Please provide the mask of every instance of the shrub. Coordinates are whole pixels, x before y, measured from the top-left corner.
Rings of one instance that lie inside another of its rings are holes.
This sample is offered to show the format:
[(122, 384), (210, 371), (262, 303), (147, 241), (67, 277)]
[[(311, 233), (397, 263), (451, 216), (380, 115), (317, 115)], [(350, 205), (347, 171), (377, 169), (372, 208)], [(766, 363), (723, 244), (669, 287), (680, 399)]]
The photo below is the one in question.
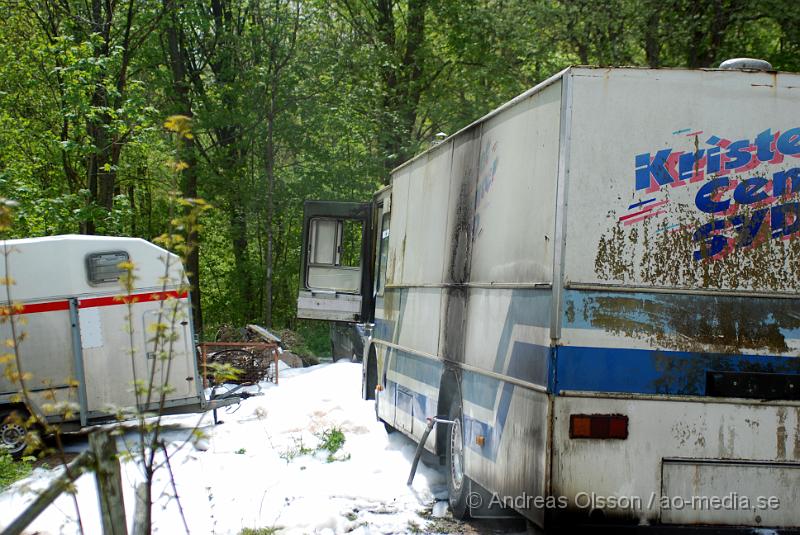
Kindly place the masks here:
[(14, 482), (27, 476), (33, 468), (27, 458), (16, 461), (7, 453), (0, 451), (0, 490), (3, 490)]

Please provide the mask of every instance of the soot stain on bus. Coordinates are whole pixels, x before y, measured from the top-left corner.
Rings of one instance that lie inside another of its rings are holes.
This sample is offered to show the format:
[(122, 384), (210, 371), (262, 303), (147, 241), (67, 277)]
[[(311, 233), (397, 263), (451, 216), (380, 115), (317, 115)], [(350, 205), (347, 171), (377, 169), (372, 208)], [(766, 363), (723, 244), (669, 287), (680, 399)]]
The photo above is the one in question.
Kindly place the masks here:
[[(473, 225), (476, 197), (477, 162), (473, 151), (465, 150), (460, 160), (453, 163), (461, 168), (458, 196), (456, 200), (455, 217), (451, 235), (445, 282), (448, 286), (445, 292), (444, 325), (444, 332), (442, 352), (445, 359), (456, 362), (463, 362), (467, 313), (468, 293), (466, 286), (470, 278), (470, 264), (473, 236)], [(480, 132), (478, 128), (474, 128), (465, 142), (470, 144), (479, 143)], [(458, 149), (454, 146), (453, 150), (454, 156)]]
[[(679, 214), (683, 211), (678, 206), (678, 225), (669, 225), (666, 219), (657, 225), (645, 222), (642, 227), (626, 227), (619, 221), (601, 236), (595, 260), (595, 274), (602, 280), (629, 283), (638, 281), (652, 286), (715, 289), (734, 289), (741, 288), (764, 291), (800, 291), (800, 279), (785, 276), (785, 271), (772, 269), (776, 264), (783, 265), (795, 273), (800, 266), (800, 231), (776, 238), (776, 231), (764, 220), (781, 215), (754, 208), (741, 209), (736, 217), (741, 226), (751, 231), (733, 231), (728, 227), (718, 229), (713, 237), (725, 242), (724, 246), (711, 245), (706, 241), (698, 241), (697, 229), (716, 223), (693, 215)], [(615, 217), (612, 211), (608, 217)]]
[(608, 293), (592, 292), (582, 298), (579, 303), (568, 300), (566, 309), (569, 316), (575, 316), (575, 309), (578, 305), (584, 321), (613, 334), (649, 340), (657, 344), (683, 351), (703, 352), (712, 346), (722, 352), (736, 352), (746, 349), (759, 349), (781, 354), (790, 350), (786, 343), (786, 332), (800, 328), (800, 316), (793, 312), (790, 300), (774, 299), (754, 299), (745, 297), (675, 294)]

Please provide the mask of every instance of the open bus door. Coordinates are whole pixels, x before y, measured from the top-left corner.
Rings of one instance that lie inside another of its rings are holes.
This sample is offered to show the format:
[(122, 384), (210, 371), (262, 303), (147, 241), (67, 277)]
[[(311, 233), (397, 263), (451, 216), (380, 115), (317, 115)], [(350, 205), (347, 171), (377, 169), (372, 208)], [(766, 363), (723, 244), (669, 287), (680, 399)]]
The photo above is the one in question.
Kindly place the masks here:
[(371, 320), (373, 300), (371, 259), (372, 247), (372, 203), (318, 201), (304, 201), (303, 242), (297, 318), (347, 322), (367, 322)]

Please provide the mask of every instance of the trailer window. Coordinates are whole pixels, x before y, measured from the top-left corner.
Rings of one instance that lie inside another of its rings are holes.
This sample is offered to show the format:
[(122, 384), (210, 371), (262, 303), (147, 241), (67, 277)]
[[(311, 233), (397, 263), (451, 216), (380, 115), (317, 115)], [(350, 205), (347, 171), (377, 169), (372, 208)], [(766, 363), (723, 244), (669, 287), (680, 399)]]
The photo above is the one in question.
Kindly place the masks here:
[(130, 259), (128, 253), (124, 251), (110, 251), (112, 252), (90, 253), (86, 258), (87, 276), (90, 284), (95, 285), (118, 282), (125, 269), (118, 267), (122, 262), (126, 262)]

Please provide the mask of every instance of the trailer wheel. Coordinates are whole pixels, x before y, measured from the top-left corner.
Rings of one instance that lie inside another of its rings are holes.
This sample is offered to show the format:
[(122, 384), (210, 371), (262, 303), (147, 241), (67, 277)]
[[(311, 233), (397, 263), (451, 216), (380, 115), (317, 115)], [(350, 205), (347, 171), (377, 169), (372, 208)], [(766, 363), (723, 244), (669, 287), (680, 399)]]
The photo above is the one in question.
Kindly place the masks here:
[(25, 418), (25, 414), (15, 410), (4, 410), (0, 412), (0, 448), (16, 459), (21, 458), (27, 446), (27, 436), (28, 432), (23, 423)]
[(469, 479), (464, 472), (464, 438), (462, 409), (460, 399), (455, 399), (451, 405), (449, 413), (449, 419), (454, 422), (449, 427), (448, 439), (446, 443), (446, 461), (448, 469), (448, 481), (449, 503), (454, 517), (462, 520), (469, 517), (468, 497)]

